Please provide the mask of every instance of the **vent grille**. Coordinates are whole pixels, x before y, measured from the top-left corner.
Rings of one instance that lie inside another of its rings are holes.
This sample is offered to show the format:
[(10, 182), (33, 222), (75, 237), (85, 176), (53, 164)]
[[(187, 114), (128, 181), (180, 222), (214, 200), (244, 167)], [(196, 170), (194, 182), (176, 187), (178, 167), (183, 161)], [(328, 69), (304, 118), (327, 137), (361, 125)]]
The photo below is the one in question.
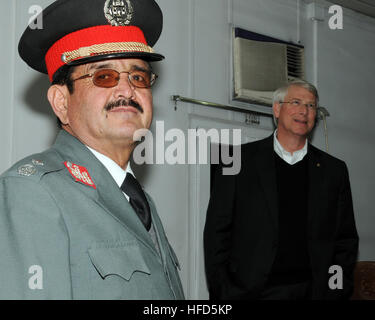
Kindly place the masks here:
[(287, 61), (288, 77), (289, 81), (293, 80), (297, 78), (302, 79), (304, 79), (305, 75), (304, 66), (304, 49), (302, 48), (291, 45), (287, 45)]
[(272, 102), (273, 92), (278, 88), (284, 85), (289, 81), (305, 78), (304, 57), (304, 47), (300, 45), (284, 41), (259, 34), (239, 28), (234, 28), (233, 33), (233, 82), (232, 99), (244, 102), (254, 103), (261, 105), (272, 106)]

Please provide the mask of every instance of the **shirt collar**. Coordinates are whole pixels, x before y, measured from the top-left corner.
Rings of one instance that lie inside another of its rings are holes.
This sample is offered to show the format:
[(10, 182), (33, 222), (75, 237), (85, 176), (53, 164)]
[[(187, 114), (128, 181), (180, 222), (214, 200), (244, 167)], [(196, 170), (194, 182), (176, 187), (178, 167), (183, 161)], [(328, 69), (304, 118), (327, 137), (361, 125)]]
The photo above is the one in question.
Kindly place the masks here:
[(293, 154), (285, 150), (279, 142), (277, 138), (277, 128), (274, 133), (274, 151), (285, 161), (291, 165), (295, 164), (302, 160), (304, 160), (303, 159), (307, 153), (307, 150), (308, 142), (306, 138), (305, 144), (303, 148), (294, 152), (293, 153)]
[(96, 157), (105, 167), (109, 172), (115, 181), (120, 188), (128, 172), (134, 176), (133, 170), (132, 172), (130, 165), (129, 161), (126, 170), (123, 170), (118, 164), (108, 157), (91, 148), (87, 146), (86, 146)]

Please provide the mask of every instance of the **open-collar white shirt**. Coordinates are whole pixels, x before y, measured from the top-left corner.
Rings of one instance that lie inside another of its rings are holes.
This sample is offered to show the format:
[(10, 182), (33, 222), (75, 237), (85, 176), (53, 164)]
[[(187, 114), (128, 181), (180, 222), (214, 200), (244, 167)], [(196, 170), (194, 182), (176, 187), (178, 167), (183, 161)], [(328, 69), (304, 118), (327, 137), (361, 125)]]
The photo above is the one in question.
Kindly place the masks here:
[(277, 128), (274, 133), (274, 150), (282, 159), (288, 163), (288, 164), (293, 165), (297, 163), (303, 159), (307, 153), (308, 141), (308, 139), (306, 139), (305, 144), (303, 148), (292, 153), (289, 152), (285, 150), (279, 142), (277, 138)]

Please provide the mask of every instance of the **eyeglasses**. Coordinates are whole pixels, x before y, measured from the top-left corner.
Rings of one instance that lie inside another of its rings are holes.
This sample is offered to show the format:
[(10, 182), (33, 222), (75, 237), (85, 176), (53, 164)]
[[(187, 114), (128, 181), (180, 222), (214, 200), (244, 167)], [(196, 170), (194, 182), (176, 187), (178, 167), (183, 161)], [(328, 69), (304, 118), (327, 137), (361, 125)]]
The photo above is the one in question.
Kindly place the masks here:
[(280, 102), (280, 104), (286, 103), (290, 104), (295, 107), (298, 107), (302, 105), (306, 106), (309, 109), (316, 109), (317, 107), (318, 106), (314, 103), (302, 103), (302, 101), (295, 99), (297, 100), (295, 100)]
[(92, 77), (92, 81), (96, 86), (104, 88), (111, 88), (117, 86), (119, 82), (121, 73), (127, 73), (129, 83), (135, 87), (140, 88), (150, 88), (154, 83), (158, 76), (150, 71), (135, 70), (133, 71), (125, 71), (119, 72), (115, 70), (111, 69), (99, 69), (93, 73), (84, 75), (78, 78), (73, 80), (73, 82), (79, 80)]

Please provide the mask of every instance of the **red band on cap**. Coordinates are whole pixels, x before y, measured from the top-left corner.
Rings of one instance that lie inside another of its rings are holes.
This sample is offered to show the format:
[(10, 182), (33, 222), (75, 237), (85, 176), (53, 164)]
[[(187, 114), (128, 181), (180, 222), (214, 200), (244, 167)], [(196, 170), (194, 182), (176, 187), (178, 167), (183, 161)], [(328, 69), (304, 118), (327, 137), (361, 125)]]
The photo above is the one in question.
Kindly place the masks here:
[(52, 45), (45, 57), (48, 74), (51, 81), (54, 74), (57, 70), (65, 64), (62, 59), (64, 53), (95, 45), (110, 43), (125, 42), (134, 42), (147, 45), (144, 35), (140, 28), (133, 26), (117, 26), (103, 25), (88, 28), (76, 31), (65, 36)]

